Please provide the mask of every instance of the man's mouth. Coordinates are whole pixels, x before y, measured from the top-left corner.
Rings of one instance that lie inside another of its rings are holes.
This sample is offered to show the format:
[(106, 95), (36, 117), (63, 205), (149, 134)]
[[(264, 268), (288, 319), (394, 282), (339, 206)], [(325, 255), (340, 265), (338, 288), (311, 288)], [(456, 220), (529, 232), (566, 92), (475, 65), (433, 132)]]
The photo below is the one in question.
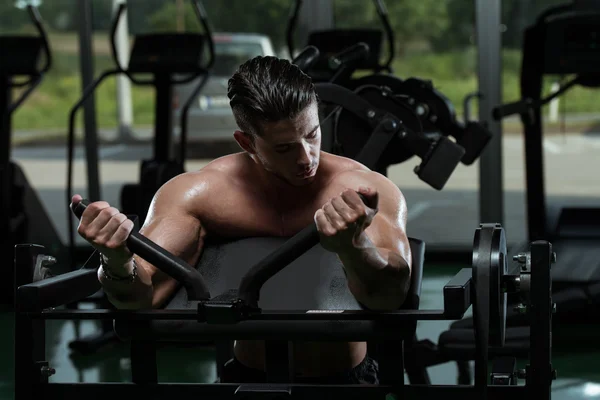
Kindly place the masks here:
[(310, 176), (315, 172), (316, 168), (317, 167), (313, 167), (309, 170), (304, 172), (297, 175), (298, 177), (305, 178)]

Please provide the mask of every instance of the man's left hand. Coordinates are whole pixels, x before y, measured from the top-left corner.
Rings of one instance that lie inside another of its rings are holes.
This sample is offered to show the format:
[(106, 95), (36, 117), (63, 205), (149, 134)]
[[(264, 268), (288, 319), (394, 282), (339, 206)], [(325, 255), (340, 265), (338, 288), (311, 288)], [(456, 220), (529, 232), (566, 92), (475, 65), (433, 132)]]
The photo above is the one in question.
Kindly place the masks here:
[[(371, 223), (377, 212), (378, 202), (378, 194), (377, 190), (370, 188), (360, 187), (358, 192), (351, 189), (347, 189), (338, 196), (333, 198), (326, 203), (316, 212), (314, 217), (317, 229), (319, 233), (321, 246), (329, 251), (337, 253), (356, 248), (361, 246), (362, 235), (365, 230)], [(365, 197), (365, 202), (363, 202), (359, 194)]]

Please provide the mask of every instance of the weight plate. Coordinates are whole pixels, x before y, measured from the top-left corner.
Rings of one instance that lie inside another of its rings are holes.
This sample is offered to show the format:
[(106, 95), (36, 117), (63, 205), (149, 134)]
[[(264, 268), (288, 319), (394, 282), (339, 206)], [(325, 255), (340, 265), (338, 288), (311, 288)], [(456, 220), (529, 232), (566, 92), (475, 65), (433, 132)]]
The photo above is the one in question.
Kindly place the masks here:
[[(475, 300), (479, 313), (479, 320), (477, 327), (487, 329), (488, 345), (496, 347), (503, 346), (505, 342), (507, 295), (503, 288), (504, 277), (507, 273), (506, 240), (504, 229), (498, 224), (482, 224), (475, 232), (473, 258), (473, 282), (475, 286)], [(487, 315), (483, 315), (487, 311)]]

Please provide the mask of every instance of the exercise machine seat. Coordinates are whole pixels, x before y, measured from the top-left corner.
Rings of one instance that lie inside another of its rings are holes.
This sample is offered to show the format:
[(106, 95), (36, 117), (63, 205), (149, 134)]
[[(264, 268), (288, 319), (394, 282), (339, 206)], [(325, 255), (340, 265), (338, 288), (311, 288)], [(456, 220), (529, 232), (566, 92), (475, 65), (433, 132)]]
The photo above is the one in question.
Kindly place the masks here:
[[(266, 282), (260, 293), (259, 306), (264, 310), (360, 310), (364, 308), (349, 291), (343, 267), (336, 254), (324, 250), (320, 245), (316, 245)], [(302, 340), (306, 338), (305, 330), (318, 328), (322, 333), (321, 340), (352, 341), (372, 330), (377, 321), (302, 321), (244, 321), (234, 324), (213, 324), (201, 323), (191, 320), (157, 320), (150, 322), (151, 340), (160, 341), (209, 342), (223, 335), (235, 335), (236, 339), (261, 340), (274, 330), (284, 330), (291, 340)], [(266, 237), (257, 237), (227, 241), (206, 241), (197, 268), (204, 278), (213, 297), (237, 288), (242, 278), (250, 267), (281, 246), (288, 238)], [(417, 239), (409, 238), (412, 254), (412, 274), (410, 290), (402, 309), (418, 308), (420, 299), (425, 243)], [(119, 319), (115, 324), (115, 330), (122, 339), (139, 337), (149, 339), (148, 327)], [(416, 321), (393, 329), (381, 329), (376, 340), (412, 338), (416, 330)], [(195, 309), (198, 302), (188, 300), (186, 291), (181, 287), (168, 302), (165, 309)]]

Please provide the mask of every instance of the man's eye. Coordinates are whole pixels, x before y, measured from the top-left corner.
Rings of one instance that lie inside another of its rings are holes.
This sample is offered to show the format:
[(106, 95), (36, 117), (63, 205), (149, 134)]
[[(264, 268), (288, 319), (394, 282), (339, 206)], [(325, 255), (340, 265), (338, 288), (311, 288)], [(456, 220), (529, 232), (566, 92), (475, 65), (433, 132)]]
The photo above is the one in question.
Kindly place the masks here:
[(279, 153), (284, 153), (288, 151), (289, 151), (290, 147), (291, 146), (288, 145), (284, 146), (276, 148), (276, 151)]

